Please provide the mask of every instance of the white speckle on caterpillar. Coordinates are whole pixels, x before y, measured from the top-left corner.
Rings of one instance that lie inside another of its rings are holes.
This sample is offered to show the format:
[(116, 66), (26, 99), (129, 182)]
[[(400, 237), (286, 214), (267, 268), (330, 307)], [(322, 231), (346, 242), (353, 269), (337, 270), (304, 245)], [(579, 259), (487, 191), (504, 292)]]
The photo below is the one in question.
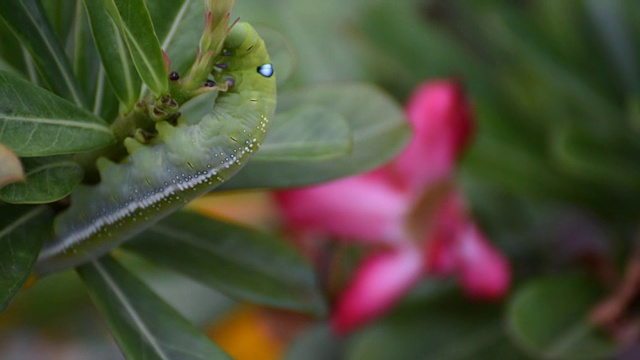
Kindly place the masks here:
[[(164, 189), (159, 189), (143, 196), (139, 200), (130, 202), (114, 212), (106, 214), (94, 220), (88, 225), (78, 231), (70, 233), (53, 247), (51, 247), (42, 252), (41, 256), (45, 257), (58, 252), (67, 250), (84, 239), (98, 233), (107, 225), (115, 224), (135, 213), (136, 211), (150, 208), (163, 201), (171, 201), (170, 198), (175, 195), (175, 191), (184, 191), (206, 182), (212, 184), (211, 179), (214, 178), (221, 183), (224, 179), (218, 176), (216, 169), (204, 171), (200, 177), (181, 175), (189, 180), (184, 181), (180, 180), (178, 184), (166, 186)], [(220, 163), (225, 168), (229, 168), (236, 160), (227, 158), (225, 162)], [(241, 158), (250, 151), (241, 151), (240, 156)], [(141, 217), (143, 212), (138, 212)], [(211, 168), (211, 164), (206, 167)]]

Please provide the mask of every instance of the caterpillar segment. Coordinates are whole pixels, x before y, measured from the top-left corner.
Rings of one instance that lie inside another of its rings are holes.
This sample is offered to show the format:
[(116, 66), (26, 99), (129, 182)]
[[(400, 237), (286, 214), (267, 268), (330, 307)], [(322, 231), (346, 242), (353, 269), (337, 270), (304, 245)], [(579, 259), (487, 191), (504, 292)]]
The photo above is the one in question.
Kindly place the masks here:
[(123, 144), (129, 153), (119, 164), (106, 159), (100, 159), (97, 164), (102, 182), (93, 186), (81, 185), (71, 194), (71, 206), (56, 217), (54, 229), (55, 237), (45, 244), (36, 265), (36, 273), (45, 273), (79, 265), (105, 254), (122, 242), (143, 231), (164, 217), (179, 209), (189, 201), (211, 190), (236, 173), (259, 148), (275, 110), (276, 102), (276, 81), (264, 42), (249, 24), (237, 23), (228, 34), (218, 60), (225, 68), (214, 71), (214, 82), (228, 84), (226, 91), (219, 91), (211, 111), (199, 120), (179, 118), (175, 126), (165, 121), (156, 122), (157, 135), (145, 143), (129, 137)]

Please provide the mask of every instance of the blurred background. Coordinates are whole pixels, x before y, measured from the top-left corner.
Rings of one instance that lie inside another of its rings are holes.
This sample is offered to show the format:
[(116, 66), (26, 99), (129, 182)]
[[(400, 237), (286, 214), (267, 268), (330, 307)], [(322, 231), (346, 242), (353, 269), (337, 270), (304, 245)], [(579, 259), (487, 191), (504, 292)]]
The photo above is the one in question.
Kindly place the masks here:
[[(278, 46), (280, 92), (319, 82), (373, 81), (403, 104), (416, 86), (433, 79), (458, 79), (473, 104), (476, 134), (456, 173), (474, 217), (489, 238), (510, 260), (514, 276), (511, 291), (501, 302), (469, 302), (449, 280), (424, 279), (391, 314), (343, 338), (333, 334), (322, 320), (235, 302), (189, 280), (123, 253), (127, 265), (139, 269), (151, 286), (191, 320), (207, 328), (209, 334), (237, 359), (573, 359), (634, 359), (640, 324), (636, 306), (638, 220), (640, 213), (640, 68), (640, 2), (627, 0), (237, 0), (233, 16), (259, 25), (261, 34)], [(77, 276), (70, 272), (45, 278), (20, 295), (0, 320), (0, 359), (118, 359), (122, 357), (97, 317)], [(279, 220), (268, 193), (246, 193), (206, 197), (191, 205), (193, 209), (269, 231), (278, 231)], [(614, 315), (595, 319), (593, 310), (606, 299), (617, 299)], [(344, 245), (335, 251), (348, 260), (352, 249)]]

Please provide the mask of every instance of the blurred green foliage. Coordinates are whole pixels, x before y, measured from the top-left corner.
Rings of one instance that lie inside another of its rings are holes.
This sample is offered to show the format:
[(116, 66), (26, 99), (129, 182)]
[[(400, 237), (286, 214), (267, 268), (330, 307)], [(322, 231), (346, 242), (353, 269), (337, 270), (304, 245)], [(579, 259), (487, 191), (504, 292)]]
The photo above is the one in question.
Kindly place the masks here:
[[(377, 83), (402, 102), (417, 84), (435, 78), (456, 77), (465, 85), (475, 106), (477, 125), (476, 139), (460, 167), (459, 178), (468, 195), (469, 205), (491, 239), (511, 257), (516, 277), (515, 291), (503, 304), (469, 304), (446, 285), (427, 283), (428, 291), (418, 288), (394, 314), (349, 339), (335, 339), (321, 325), (302, 336), (290, 354), (307, 354), (325, 350), (326, 358), (370, 358), (371, 344), (382, 346), (378, 355), (391, 351), (397, 359), (429, 358), (434, 352), (441, 359), (556, 357), (547, 353), (548, 341), (539, 340), (562, 325), (555, 313), (571, 309), (571, 324), (587, 324), (589, 310), (605, 296), (594, 290), (602, 288), (595, 276), (565, 275), (579, 269), (594, 273), (595, 269), (581, 260), (590, 255), (618, 270), (629, 259), (640, 214), (640, 141), (640, 61), (640, 2), (632, 0), (350, 0), (239, 0), (233, 13), (246, 21), (261, 24), (276, 37), (285, 63), (295, 67), (280, 88), (285, 91), (320, 82), (363, 80)], [(610, 358), (615, 349), (609, 334), (584, 326), (586, 333)], [(563, 354), (579, 354), (580, 342), (563, 344)], [(0, 48), (15, 52), (15, 42), (0, 39)], [(8, 60), (4, 66), (22, 71), (26, 64)], [(473, 344), (459, 352), (454, 347)], [(443, 336), (435, 342), (429, 334)], [(64, 21), (55, 26), (64, 32)], [(486, 336), (472, 337), (486, 330)], [(473, 349), (474, 339), (481, 345)]]
[[(476, 140), (461, 165), (459, 176), (469, 198), (469, 204), (487, 232), (511, 256), (517, 277), (516, 290), (525, 289), (530, 281), (544, 275), (559, 274), (579, 268), (595, 271), (581, 260), (590, 256), (606, 262), (615, 269), (629, 259), (640, 213), (640, 180), (639, 103), (640, 5), (636, 1), (558, 0), (485, 0), (328, 1), (318, 6), (310, 1), (282, 1), (246, 1), (238, 3), (243, 15), (282, 31), (293, 44), (298, 58), (294, 79), (297, 83), (351, 79), (372, 79), (402, 100), (421, 82), (436, 78), (457, 77), (466, 87), (475, 105), (477, 124)], [(601, 295), (592, 298), (578, 316), (587, 321), (587, 311), (602, 299)], [(561, 295), (556, 293), (531, 300), (546, 303)], [(515, 333), (514, 338), (528, 337), (527, 333)], [(595, 277), (590, 277), (593, 286), (599, 286)], [(533, 349), (538, 355), (546, 349)]]

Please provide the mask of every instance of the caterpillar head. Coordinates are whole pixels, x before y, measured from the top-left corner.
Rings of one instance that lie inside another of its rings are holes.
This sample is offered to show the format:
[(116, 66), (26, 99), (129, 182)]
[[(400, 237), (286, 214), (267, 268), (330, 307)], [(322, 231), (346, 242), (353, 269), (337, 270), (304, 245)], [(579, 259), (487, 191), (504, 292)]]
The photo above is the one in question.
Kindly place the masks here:
[(254, 28), (247, 23), (239, 22), (231, 29), (224, 42), (224, 51), (231, 53), (235, 56), (243, 56), (248, 54), (263, 42)]

